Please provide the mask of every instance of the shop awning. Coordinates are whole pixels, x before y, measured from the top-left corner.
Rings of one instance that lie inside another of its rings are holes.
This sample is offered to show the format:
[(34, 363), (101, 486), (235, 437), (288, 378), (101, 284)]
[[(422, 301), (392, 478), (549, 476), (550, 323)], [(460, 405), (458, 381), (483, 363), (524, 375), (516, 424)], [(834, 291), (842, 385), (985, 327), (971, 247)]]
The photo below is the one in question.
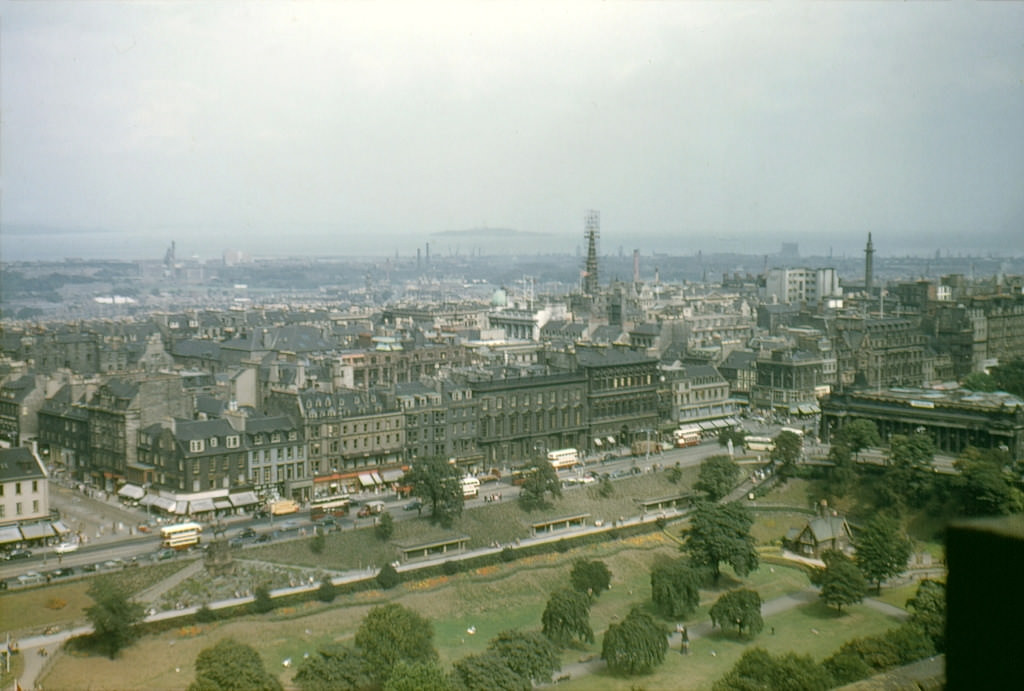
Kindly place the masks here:
[(375, 472), (374, 471), (371, 475), (373, 479), (376, 484), (381, 485), (383, 484), (383, 481), (379, 473)]
[(173, 508), (169, 510), (175, 514), (184, 515), (188, 513), (188, 506), (189, 502), (185, 501), (174, 502)]
[(248, 491), (235, 494), (231, 494), (228, 498), (234, 507), (238, 507), (249, 506), (260, 502), (254, 493), (250, 491)]
[(118, 496), (125, 497), (136, 500), (140, 500), (145, 494), (145, 490), (141, 487), (130, 483), (126, 483), (117, 492)]
[(363, 487), (373, 487), (375, 484), (372, 474), (368, 473), (363, 473), (358, 476), (360, 482)]
[(219, 498), (213, 500), (214, 507), (219, 510), (222, 509), (229, 509), (234, 508), (232, 504), (228, 499), (224, 498)]
[(189, 502), (189, 508), (191, 513), (207, 512), (215, 510), (214, 500), (210, 499), (198, 499)]
[(51, 537), (55, 534), (52, 527), (48, 522), (21, 526), (21, 532), (25, 540), (41, 539)]
[(50, 523), (55, 532), (59, 535), (64, 535), (71, 532), (71, 529), (61, 520)]
[(608, 443), (612, 445), (615, 445), (616, 442), (614, 437), (612, 436), (608, 436), (607, 439)]
[(152, 494), (147, 494), (139, 503), (145, 506), (153, 506), (166, 512), (171, 512), (175, 506), (175, 502), (160, 496)]
[(17, 526), (5, 526), (0, 528), (0, 544), (14, 543), (23, 539), (20, 531)]
[(602, 446), (602, 440), (599, 438), (595, 438), (594, 441), (595, 446), (600, 447)]
[(390, 483), (400, 481), (404, 475), (404, 471), (397, 469), (386, 470), (381, 473), (382, 478), (385, 483)]

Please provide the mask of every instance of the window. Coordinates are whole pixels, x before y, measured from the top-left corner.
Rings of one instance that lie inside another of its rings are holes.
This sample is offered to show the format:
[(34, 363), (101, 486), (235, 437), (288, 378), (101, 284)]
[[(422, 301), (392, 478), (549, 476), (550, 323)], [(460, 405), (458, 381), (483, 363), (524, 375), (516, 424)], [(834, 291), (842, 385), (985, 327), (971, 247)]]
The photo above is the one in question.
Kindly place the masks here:
[(33, 506), (32, 510), (34, 514), (39, 512), (39, 501), (37, 500), (33, 500)]
[(39, 490), (38, 489), (38, 481), (33, 479), (32, 484), (32, 492), (36, 494)]
[(0, 519), (1, 519), (5, 518), (6, 512), (6, 507), (7, 506), (0, 504)]
[(17, 502), (15, 506), (16, 511), (16, 515), (20, 515), (19, 516), (23, 514), (22, 504), (21, 502)]
[(15, 494), (19, 496), (22, 492), (21, 485), (20, 481), (15, 484)]
[(196, 440), (190, 440), (190, 452), (199, 452), (203, 451), (204, 445), (203, 440), (200, 439)]
[(218, 446), (218, 438), (216, 437), (211, 437), (208, 443), (210, 448), (214, 448)]
[(233, 435), (226, 437), (226, 447), (230, 449), (238, 448), (240, 444), (240, 440), (238, 435)]

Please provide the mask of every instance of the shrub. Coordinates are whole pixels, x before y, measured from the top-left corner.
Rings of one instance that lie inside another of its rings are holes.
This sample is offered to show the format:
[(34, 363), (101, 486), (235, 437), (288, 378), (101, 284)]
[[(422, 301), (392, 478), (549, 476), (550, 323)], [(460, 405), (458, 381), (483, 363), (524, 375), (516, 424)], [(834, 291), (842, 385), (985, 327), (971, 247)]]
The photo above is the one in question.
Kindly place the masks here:
[(317, 592), (317, 599), (326, 603), (332, 602), (335, 598), (337, 594), (336, 588), (330, 578), (331, 577), (325, 577), (320, 586)]
[(458, 573), (462, 570), (462, 562), (449, 560), (442, 563), (442, 570), (445, 575), (454, 575)]
[(384, 589), (389, 589), (394, 587), (400, 583), (402, 579), (400, 574), (397, 571), (394, 566), (390, 564), (386, 564), (376, 576), (376, 580), (379, 586)]
[(218, 612), (210, 609), (207, 604), (203, 604), (195, 613), (195, 620), (200, 623), (207, 623), (215, 621), (219, 618)]
[(505, 546), (500, 553), (500, 557), (503, 562), (508, 563), (515, 561), (516, 557), (515, 551), (511, 547)]

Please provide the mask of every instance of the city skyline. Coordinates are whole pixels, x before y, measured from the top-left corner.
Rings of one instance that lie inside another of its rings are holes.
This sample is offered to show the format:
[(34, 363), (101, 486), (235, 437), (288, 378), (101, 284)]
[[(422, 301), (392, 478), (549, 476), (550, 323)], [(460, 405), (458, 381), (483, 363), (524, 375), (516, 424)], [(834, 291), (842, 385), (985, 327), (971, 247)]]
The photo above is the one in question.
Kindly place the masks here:
[[(602, 252), (768, 254), (793, 241), (804, 256), (855, 256), (871, 231), (880, 256), (1014, 252), (1024, 218), (1024, 45), (1024, 8), (1015, 3), (774, 5), (689, 3), (512, 5), (410, 4), (97, 3), (4, 3), (2, 12), (3, 194), (0, 260), (39, 259), (40, 255), (97, 257), (108, 247), (136, 258), (158, 256), (173, 239), (187, 253), (213, 259), (230, 247), (254, 254), (409, 254), (428, 243), (439, 253), (487, 251), (522, 242), (529, 252), (572, 253), (584, 248), (584, 210), (600, 209)], [(474, 228), (513, 229), (500, 239), (445, 233)]]

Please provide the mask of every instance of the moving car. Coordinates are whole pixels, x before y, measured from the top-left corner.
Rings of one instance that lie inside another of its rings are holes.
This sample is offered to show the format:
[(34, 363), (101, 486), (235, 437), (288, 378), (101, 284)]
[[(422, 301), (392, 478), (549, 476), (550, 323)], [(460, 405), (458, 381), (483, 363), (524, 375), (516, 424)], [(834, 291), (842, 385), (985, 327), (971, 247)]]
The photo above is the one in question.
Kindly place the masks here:
[(24, 559), (31, 558), (32, 554), (31, 550), (25, 549), (14, 549), (7, 553), (6, 558), (8, 560)]
[(403, 506), (403, 510), (408, 511), (418, 510), (422, 508), (422, 502), (418, 499), (414, 499), (408, 503)]
[(77, 541), (75, 542), (63, 542), (57, 545), (54, 549), (55, 553), (60, 554), (65, 554), (77, 551), (80, 545)]

